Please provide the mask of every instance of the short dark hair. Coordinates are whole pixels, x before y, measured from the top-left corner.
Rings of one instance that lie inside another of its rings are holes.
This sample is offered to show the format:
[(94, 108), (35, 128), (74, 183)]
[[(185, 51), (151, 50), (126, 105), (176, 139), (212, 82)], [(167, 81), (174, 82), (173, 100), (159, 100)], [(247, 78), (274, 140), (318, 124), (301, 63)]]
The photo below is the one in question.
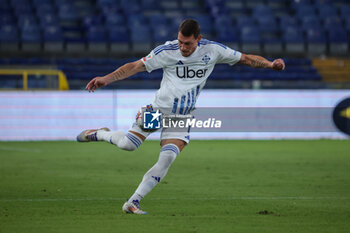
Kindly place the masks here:
[(181, 32), (184, 36), (188, 37), (192, 35), (193, 35), (196, 40), (200, 34), (200, 26), (198, 22), (196, 20), (192, 19), (187, 19), (183, 21), (179, 27), (179, 32)]

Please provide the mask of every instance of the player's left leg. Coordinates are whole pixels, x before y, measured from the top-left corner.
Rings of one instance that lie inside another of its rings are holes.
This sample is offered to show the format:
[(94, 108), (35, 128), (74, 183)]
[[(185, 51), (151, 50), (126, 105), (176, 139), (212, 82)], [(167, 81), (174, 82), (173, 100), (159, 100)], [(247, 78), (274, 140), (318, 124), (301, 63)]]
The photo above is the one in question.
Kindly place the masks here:
[(142, 180), (134, 194), (131, 197), (123, 206), (123, 211), (127, 213), (144, 214), (147, 212), (142, 211), (139, 205), (140, 201), (146, 195), (161, 181), (162, 181), (171, 165), (178, 155), (189, 142), (189, 129), (182, 128), (180, 129), (175, 129), (163, 128), (161, 135), (161, 149), (157, 163), (145, 174)]
[(124, 204), (123, 208), (122, 208), (124, 212), (129, 213), (142, 214), (146, 214), (146, 212), (142, 211), (139, 205), (141, 199), (145, 197), (165, 176), (167, 174), (168, 170), (175, 159), (185, 146), (187, 142), (177, 139), (165, 139), (161, 141), (161, 151), (159, 155), (159, 158), (157, 162), (151, 169), (147, 171), (138, 187), (135, 192), (128, 201)]

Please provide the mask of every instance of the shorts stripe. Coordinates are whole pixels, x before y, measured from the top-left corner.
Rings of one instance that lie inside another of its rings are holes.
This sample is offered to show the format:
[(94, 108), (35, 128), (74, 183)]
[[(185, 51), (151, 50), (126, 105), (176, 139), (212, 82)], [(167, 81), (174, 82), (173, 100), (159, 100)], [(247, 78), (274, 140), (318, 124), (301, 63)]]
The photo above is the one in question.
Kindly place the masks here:
[(142, 140), (135, 136), (135, 135), (128, 133), (129, 136), (130, 134), (131, 139), (132, 137), (134, 141), (135, 140), (139, 146), (142, 144)]
[(179, 148), (175, 145), (173, 144), (168, 144), (164, 146), (163, 146), (161, 150), (161, 152), (169, 150), (172, 151), (178, 155), (180, 152)]
[(190, 102), (191, 104), (190, 100), (191, 96), (189, 91), (187, 94), (187, 104), (186, 108), (184, 112), (185, 115), (188, 114), (189, 106), (190, 108)]
[(177, 98), (175, 98), (174, 101), (173, 106), (172, 113), (176, 113), (179, 99)]
[(126, 135), (127, 138), (138, 148), (139, 147), (138, 143), (133, 140), (129, 135)]
[(139, 147), (142, 143), (142, 141), (135, 136), (129, 133), (125, 136), (131, 141), (131, 142), (135, 144), (136, 147)]
[(181, 98), (181, 100), (179, 114), (183, 114), (185, 102), (186, 97), (184, 94)]

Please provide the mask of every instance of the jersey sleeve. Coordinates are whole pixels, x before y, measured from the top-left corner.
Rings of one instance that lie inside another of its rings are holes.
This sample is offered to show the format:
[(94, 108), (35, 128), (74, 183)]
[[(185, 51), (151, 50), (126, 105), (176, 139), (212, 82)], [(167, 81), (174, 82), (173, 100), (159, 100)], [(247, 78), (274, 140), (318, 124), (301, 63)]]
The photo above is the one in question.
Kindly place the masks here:
[(240, 61), (241, 57), (241, 53), (228, 47), (218, 46), (217, 53), (218, 51), (218, 58), (217, 63), (224, 63), (226, 64), (233, 65)]
[(167, 60), (168, 60), (165, 53), (157, 53), (157, 52), (161, 46), (159, 46), (153, 50), (146, 56), (142, 58), (141, 59), (141, 60), (144, 64), (148, 73), (152, 72), (154, 70), (161, 69), (159, 68), (164, 68), (166, 65)]

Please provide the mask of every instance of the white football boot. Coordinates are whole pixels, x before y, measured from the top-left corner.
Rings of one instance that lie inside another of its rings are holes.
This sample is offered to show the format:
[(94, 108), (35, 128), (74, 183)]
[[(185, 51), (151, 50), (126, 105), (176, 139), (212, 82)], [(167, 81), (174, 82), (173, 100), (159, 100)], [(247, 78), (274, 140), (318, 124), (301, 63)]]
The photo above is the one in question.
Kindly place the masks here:
[(135, 200), (131, 202), (125, 202), (122, 208), (122, 209), (125, 213), (134, 214), (144, 215), (148, 213), (146, 212), (141, 210), (141, 208), (139, 204), (139, 201)]
[(110, 131), (110, 129), (108, 128), (101, 128), (99, 129), (90, 129), (82, 131), (77, 137), (76, 140), (79, 142), (85, 142), (98, 141), (97, 136), (97, 131), (102, 130), (106, 131)]

